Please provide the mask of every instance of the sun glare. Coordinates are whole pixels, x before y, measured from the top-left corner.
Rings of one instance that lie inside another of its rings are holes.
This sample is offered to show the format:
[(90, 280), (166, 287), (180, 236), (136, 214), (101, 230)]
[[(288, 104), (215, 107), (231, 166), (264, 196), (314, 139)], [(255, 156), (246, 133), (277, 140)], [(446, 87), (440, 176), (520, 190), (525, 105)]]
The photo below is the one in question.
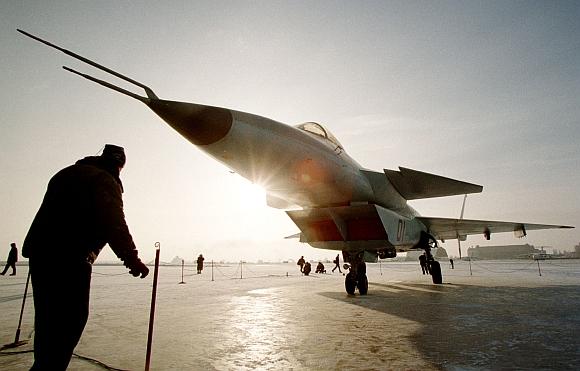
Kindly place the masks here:
[(266, 194), (265, 189), (258, 185), (250, 182), (242, 178), (238, 185), (239, 203), (251, 208), (255, 208), (259, 207), (266, 206)]

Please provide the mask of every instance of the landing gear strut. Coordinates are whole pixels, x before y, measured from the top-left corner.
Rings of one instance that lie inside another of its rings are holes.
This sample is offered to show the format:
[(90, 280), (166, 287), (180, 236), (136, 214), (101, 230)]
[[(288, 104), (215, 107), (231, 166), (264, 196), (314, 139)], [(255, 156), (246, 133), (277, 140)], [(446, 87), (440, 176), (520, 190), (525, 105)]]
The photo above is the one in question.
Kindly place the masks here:
[(427, 258), (427, 262), (431, 276), (432, 276), (432, 282), (435, 284), (442, 284), (442, 276), (440, 264), (436, 261), (431, 253), (431, 249), (437, 247), (437, 241), (431, 235), (426, 232), (421, 232), (420, 240), (416, 246), (418, 248), (425, 250), (425, 254)]
[(356, 253), (350, 253), (343, 250), (343, 257), (344, 261), (349, 263), (349, 272), (346, 276), (345, 281), (345, 286), (346, 292), (350, 295), (354, 295), (357, 287), (360, 294), (365, 296), (368, 292), (368, 280), (366, 274), (366, 265), (364, 261), (364, 251)]

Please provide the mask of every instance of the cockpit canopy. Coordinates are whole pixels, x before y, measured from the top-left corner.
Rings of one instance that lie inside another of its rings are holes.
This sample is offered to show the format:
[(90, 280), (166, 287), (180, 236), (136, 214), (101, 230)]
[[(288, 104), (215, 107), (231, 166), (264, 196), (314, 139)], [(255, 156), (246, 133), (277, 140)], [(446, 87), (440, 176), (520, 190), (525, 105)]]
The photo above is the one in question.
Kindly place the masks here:
[(343, 147), (337, 139), (325, 128), (321, 124), (314, 122), (307, 122), (296, 126), (296, 128), (303, 130), (309, 133), (313, 134), (322, 139), (329, 142), (333, 147), (343, 149)]

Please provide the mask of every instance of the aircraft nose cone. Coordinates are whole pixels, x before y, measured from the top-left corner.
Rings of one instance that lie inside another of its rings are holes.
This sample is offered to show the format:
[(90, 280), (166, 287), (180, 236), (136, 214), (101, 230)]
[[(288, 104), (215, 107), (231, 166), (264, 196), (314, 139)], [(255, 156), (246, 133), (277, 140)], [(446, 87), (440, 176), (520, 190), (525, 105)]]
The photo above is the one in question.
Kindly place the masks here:
[(208, 145), (216, 142), (225, 137), (231, 128), (233, 121), (232, 113), (228, 110), (223, 108), (180, 102), (154, 99), (147, 103), (152, 110), (184, 137), (192, 143), (196, 145)]

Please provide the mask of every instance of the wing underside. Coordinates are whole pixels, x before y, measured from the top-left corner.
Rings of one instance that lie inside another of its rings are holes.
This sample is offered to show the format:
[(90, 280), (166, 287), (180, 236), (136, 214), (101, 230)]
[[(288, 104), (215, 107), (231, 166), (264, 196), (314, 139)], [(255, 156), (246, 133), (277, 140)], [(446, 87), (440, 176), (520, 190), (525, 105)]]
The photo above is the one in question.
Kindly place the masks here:
[(526, 235), (526, 231), (532, 230), (551, 229), (560, 229), (575, 228), (571, 226), (556, 225), (536, 224), (515, 222), (493, 221), (460, 219), (429, 217), (417, 217), (428, 229), (433, 236), (438, 239), (443, 240), (460, 238), (469, 235), (482, 234), (488, 238), (492, 234), (506, 232), (514, 232), (516, 237), (522, 237)]

